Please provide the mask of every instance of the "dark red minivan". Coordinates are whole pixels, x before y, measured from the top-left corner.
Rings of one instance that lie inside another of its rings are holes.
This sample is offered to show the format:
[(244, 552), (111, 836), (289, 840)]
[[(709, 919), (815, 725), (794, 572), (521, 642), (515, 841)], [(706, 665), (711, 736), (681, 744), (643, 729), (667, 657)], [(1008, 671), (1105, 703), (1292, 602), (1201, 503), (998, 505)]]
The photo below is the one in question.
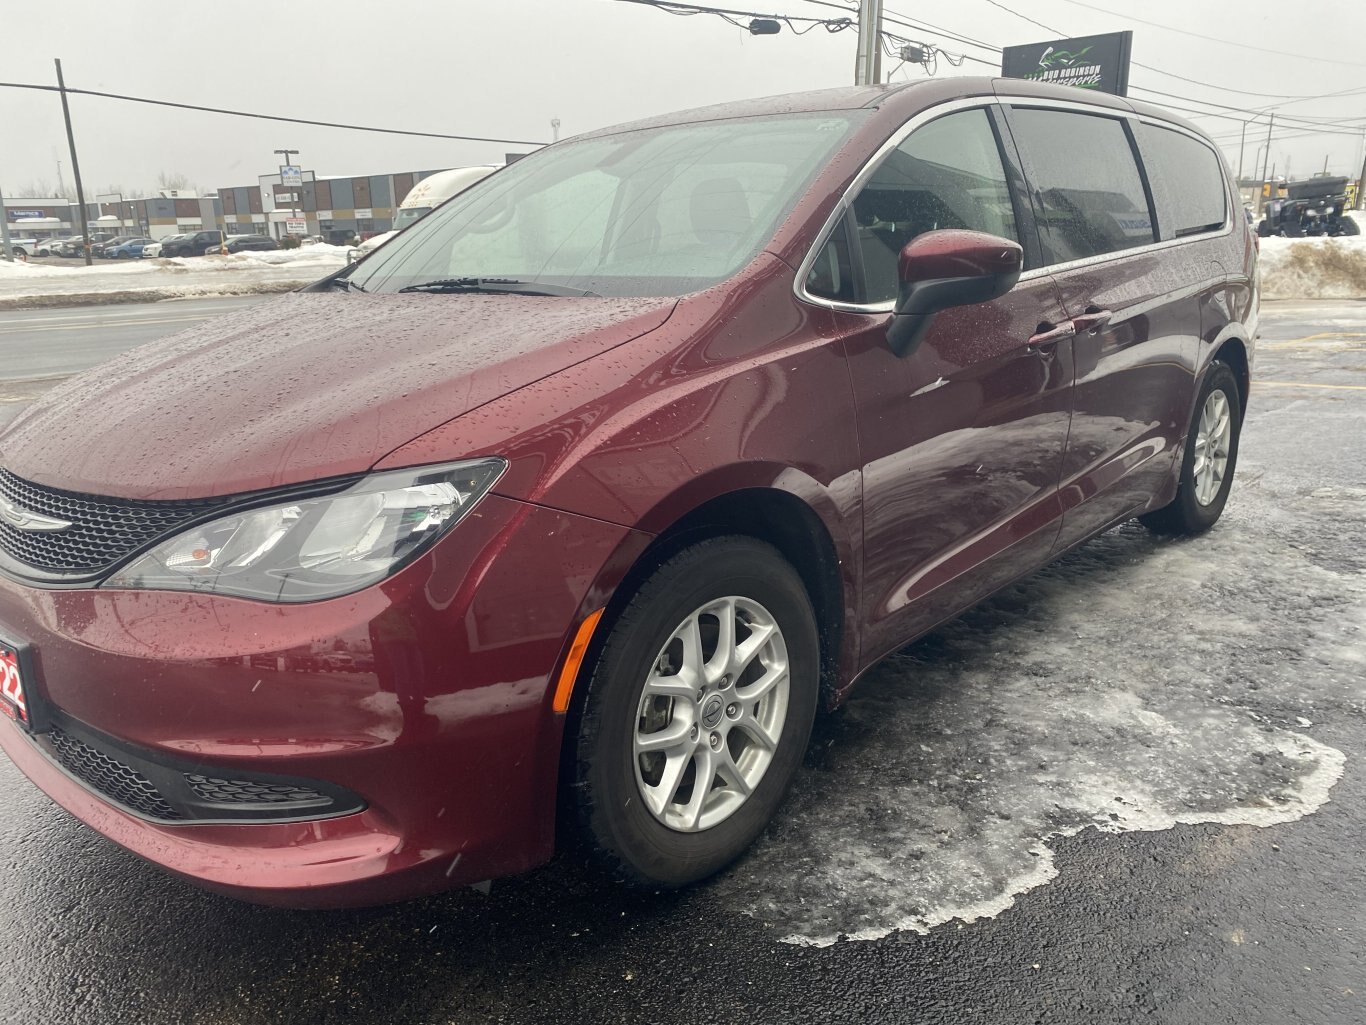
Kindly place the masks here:
[(126, 354), (55, 389), (0, 434), (0, 710), (0, 745), (33, 781), (89, 826), (171, 871), (245, 899), (304, 907), (380, 902), (522, 871), (551, 857), (559, 813), (603, 862), (634, 881), (676, 886), (714, 872), (742, 853), (781, 804), (819, 707), (835, 707), (876, 660), (1096, 533), (1136, 516), (1163, 532), (1200, 532), (1218, 519), (1231, 485), (1257, 327), (1255, 245), (1216, 147), (1195, 127), (1139, 102), (1013, 80), (957, 78), (769, 98), (667, 116), (554, 144), (476, 184), (358, 263), (309, 288)]

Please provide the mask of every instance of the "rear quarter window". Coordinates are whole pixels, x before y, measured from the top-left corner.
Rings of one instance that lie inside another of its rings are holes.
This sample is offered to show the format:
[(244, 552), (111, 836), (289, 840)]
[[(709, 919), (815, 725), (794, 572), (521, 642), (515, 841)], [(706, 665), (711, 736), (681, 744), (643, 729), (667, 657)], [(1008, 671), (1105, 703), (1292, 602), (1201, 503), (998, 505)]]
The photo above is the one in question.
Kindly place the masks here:
[(1045, 263), (1056, 264), (1116, 252), (1156, 241), (1148, 200), (1124, 123), (1118, 118), (1042, 108), (1018, 107), (1011, 109), (1010, 126), (1026, 167)]
[(1138, 132), (1141, 152), (1153, 192), (1162, 239), (1179, 238), (1218, 229), (1225, 223), (1227, 206), (1223, 167), (1214, 151), (1197, 139), (1178, 131), (1143, 123)]

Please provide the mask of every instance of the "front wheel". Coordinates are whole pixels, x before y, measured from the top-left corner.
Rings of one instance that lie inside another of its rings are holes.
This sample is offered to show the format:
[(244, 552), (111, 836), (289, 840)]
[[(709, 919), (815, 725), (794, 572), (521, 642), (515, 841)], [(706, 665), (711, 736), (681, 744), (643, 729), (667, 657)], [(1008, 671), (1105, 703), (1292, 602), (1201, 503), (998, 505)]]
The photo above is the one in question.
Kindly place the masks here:
[(733, 861), (757, 838), (780, 804), (803, 757), (817, 703), (820, 652), (815, 618), (801, 578), (773, 547), (752, 538), (725, 537), (697, 543), (664, 563), (639, 589), (613, 625), (592, 674), (578, 736), (575, 788), (580, 817), (591, 851), (610, 871), (642, 885), (676, 887), (707, 877)]
[(1140, 517), (1140, 521), (1155, 532), (1170, 534), (1196, 534), (1208, 529), (1217, 521), (1226, 503), (1235, 471), (1242, 418), (1239, 390), (1233, 372), (1225, 363), (1215, 361), (1207, 370), (1189, 430), (1175, 499), (1165, 507)]

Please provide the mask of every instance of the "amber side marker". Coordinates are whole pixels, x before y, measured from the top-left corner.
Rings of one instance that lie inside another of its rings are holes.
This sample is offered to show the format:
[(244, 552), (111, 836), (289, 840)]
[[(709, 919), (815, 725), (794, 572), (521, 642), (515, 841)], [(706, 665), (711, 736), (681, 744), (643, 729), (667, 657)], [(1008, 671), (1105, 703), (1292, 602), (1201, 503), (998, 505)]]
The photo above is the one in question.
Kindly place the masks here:
[(553, 700), (553, 710), (557, 713), (567, 712), (578, 673), (595, 629), (606, 608), (601, 608), (588, 615), (578, 628), (558, 680)]

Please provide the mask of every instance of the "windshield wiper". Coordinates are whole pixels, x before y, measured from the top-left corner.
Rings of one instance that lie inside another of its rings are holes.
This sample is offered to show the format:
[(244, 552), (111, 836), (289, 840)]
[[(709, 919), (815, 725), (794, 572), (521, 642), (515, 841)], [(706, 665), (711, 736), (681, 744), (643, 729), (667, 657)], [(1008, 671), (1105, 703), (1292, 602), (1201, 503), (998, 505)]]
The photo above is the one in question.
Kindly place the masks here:
[(330, 287), (339, 287), (360, 292), (367, 292), (365, 288), (357, 283), (353, 282), (347, 276), (331, 278), (326, 284)]
[(527, 282), (514, 279), (499, 278), (459, 277), (440, 279), (406, 286), (396, 290), (401, 293), (414, 292), (450, 292), (496, 294), (518, 294), (536, 296), (602, 297), (596, 292), (537, 282)]

